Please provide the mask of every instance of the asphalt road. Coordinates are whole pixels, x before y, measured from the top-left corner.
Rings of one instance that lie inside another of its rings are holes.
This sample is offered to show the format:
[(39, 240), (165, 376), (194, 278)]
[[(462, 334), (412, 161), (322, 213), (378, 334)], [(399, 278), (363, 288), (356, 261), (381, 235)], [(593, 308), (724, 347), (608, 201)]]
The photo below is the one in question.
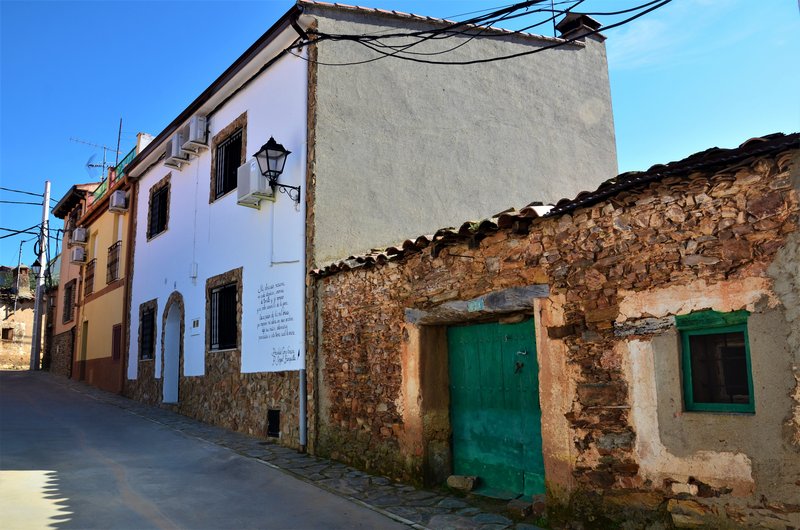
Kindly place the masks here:
[(196, 439), (94, 399), (29, 372), (0, 372), (0, 529), (36, 528), (161, 529), (185, 528), (190, 529), (398, 529), (409, 528), (377, 513), (220, 446)]

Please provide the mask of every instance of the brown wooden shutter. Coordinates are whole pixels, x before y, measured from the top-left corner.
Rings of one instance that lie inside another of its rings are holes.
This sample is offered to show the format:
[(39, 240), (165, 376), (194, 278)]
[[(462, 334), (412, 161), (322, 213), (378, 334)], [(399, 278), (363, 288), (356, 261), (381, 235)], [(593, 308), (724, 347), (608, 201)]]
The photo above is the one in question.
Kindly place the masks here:
[(121, 354), (122, 328), (122, 324), (117, 324), (112, 327), (112, 359), (116, 361), (120, 359)]

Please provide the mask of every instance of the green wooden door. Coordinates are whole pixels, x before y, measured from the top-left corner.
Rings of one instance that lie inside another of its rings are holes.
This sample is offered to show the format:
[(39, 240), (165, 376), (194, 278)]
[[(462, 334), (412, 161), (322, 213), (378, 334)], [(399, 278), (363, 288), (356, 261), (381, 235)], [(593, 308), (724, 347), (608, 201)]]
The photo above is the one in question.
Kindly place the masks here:
[(541, 413), (538, 388), (538, 372), (533, 319), (514, 324), (486, 323), (448, 328), (450, 392), (450, 414), (452, 433), (454, 474), (479, 476), (482, 490), (495, 493), (504, 492), (528, 495), (544, 493), (544, 472), (541, 437)]

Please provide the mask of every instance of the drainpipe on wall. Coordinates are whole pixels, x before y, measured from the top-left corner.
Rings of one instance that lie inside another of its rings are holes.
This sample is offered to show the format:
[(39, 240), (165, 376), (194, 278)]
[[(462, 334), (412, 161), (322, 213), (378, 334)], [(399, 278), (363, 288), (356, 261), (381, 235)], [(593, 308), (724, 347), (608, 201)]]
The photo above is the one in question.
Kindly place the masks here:
[(307, 401), (306, 397), (307, 393), (306, 386), (306, 370), (304, 368), (299, 371), (300, 382), (299, 380), (299, 400), (300, 404), (299, 409), (299, 424), (300, 452), (305, 453), (307, 449)]

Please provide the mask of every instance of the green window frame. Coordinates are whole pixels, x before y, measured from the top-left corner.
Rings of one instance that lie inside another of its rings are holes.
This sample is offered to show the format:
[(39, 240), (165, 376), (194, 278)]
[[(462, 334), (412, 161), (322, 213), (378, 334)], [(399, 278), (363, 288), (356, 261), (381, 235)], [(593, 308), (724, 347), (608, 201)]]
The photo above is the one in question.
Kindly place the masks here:
[[(747, 320), (750, 313), (745, 310), (724, 313), (710, 310), (696, 312), (686, 315), (679, 315), (675, 317), (677, 327), (680, 333), (681, 342), (682, 374), (684, 405), (686, 411), (697, 412), (755, 413), (755, 404)], [(741, 333), (744, 339), (745, 369), (748, 393), (748, 403), (702, 401), (695, 399), (694, 390), (694, 385), (692, 345), (692, 338), (701, 336)]]

